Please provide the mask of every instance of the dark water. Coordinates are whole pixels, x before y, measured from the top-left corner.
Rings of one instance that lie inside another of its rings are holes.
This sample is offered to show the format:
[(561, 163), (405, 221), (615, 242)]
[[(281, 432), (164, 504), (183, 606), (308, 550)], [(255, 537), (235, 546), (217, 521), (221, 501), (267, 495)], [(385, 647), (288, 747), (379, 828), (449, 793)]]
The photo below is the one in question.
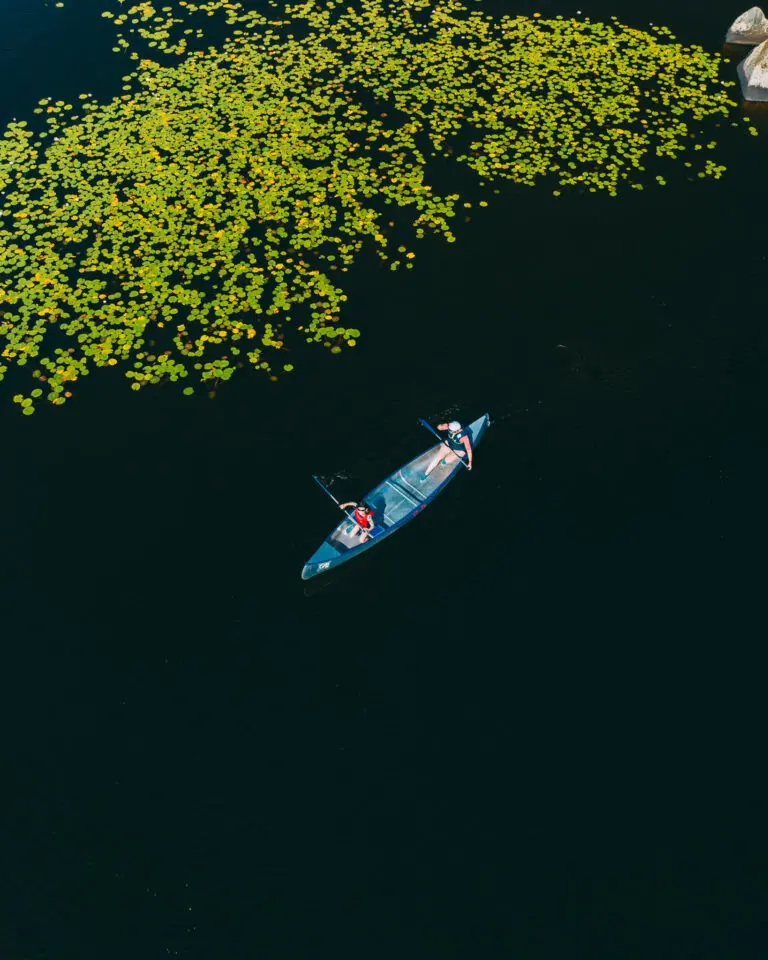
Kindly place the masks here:
[[(392, 958), (759, 958), (768, 950), (768, 889), (764, 817), (763, 573), (766, 466), (766, 138), (734, 137), (722, 131), (726, 178), (608, 199), (510, 187), (460, 229), (456, 245), (426, 244), (414, 270), (400, 277), (363, 263), (350, 280), (350, 322), (365, 329), (360, 346), (337, 359), (315, 351), (278, 385), (242, 376), (210, 403), (161, 390), (136, 396), (109, 377), (90, 376), (72, 405), (27, 419), (3, 406), (2, 626), (7, 703), (1, 957), (6, 960), (107, 957)], [(487, 409), (495, 419), (470, 475), (460, 477), (419, 520), (327, 583), (305, 592), (300, 567), (337, 518), (309, 475), (333, 477), (336, 494), (353, 499), (430, 442), (416, 418), (473, 418)], [(30, 1), (0, 6), (3, 118), (20, 115), (40, 96), (116, 91), (125, 65), (110, 58), (110, 29), (93, 8), (71, 2), (62, 11)], [(739, 8), (625, 2), (585, 10), (642, 26), (652, 19), (713, 50)], [(572, 13), (549, 3), (542, 13)]]

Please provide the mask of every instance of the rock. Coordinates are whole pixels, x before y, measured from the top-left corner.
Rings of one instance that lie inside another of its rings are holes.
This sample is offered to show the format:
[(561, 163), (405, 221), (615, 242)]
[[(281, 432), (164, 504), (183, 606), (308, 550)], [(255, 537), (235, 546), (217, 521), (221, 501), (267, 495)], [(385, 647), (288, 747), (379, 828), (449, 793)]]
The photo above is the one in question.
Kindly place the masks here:
[(758, 46), (738, 65), (737, 72), (741, 85), (743, 99), (751, 101), (768, 101), (768, 39)]
[(725, 42), (729, 44), (738, 44), (753, 45), (761, 43), (768, 38), (768, 21), (760, 7), (754, 6), (739, 16), (733, 23), (727, 32)]

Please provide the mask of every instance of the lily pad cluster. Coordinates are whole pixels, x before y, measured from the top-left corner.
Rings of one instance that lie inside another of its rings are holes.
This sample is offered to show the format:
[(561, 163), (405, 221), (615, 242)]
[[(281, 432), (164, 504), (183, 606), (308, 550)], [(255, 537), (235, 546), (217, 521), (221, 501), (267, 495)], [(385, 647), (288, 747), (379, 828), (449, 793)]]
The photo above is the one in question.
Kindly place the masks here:
[[(475, 172), (483, 185), (497, 188), (505, 180), (532, 185), (546, 178), (557, 187), (616, 193), (622, 184), (642, 189), (648, 157), (685, 158), (697, 175), (719, 177), (724, 168), (710, 158), (712, 118), (727, 116), (734, 107), (718, 74), (720, 57), (680, 44), (663, 27), (647, 32), (612, 23), (520, 17), (491, 18), (454, 0), (322, 0), (254, 13), (235, 2), (181, 3), (158, 8), (148, 1), (103, 13), (117, 26), (116, 50), (128, 54), (136, 69), (124, 78), (123, 94), (103, 105), (84, 93), (76, 105), (44, 98), (30, 119), (9, 124), (0, 142), (0, 380), (11, 365), (32, 367), (33, 390), (13, 396), (26, 415), (43, 399), (60, 406), (71, 396), (72, 384), (94, 367), (117, 366), (135, 390), (164, 381), (194, 380), (209, 389), (248, 363), (274, 376), (294, 368), (282, 360), (290, 320), (305, 339), (338, 351), (361, 334), (340, 321), (345, 295), (341, 278), (367, 243), (391, 269), (413, 267), (413, 241), (430, 233), (454, 242), (451, 224), (460, 196), (436, 190), (429, 180), (434, 157), (448, 158)], [(203, 46), (213, 32), (218, 43)]]

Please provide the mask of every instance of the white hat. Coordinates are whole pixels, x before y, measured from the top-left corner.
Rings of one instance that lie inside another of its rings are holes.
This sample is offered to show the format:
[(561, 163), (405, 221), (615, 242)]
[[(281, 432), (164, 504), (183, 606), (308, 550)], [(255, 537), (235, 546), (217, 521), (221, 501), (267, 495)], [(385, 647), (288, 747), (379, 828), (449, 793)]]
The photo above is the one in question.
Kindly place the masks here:
[(448, 428), (451, 432), (455, 432), (461, 430), (461, 423), (455, 420), (448, 422)]

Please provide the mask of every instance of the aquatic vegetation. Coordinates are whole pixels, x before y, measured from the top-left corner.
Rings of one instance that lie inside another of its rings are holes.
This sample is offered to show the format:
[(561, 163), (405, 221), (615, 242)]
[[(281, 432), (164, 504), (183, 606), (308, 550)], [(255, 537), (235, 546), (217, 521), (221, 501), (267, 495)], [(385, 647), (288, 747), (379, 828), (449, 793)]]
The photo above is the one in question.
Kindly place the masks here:
[(367, 243), (390, 269), (413, 267), (412, 241), (431, 233), (455, 241), (451, 226), (460, 194), (438, 192), (429, 181), (432, 158), (447, 158), (474, 172), (486, 188), (506, 181), (594, 191), (666, 182), (644, 174), (648, 161), (691, 157), (691, 175), (719, 177), (724, 168), (710, 157), (712, 118), (727, 116), (733, 106), (718, 75), (720, 57), (677, 43), (663, 27), (646, 32), (618, 24), (522, 17), (494, 19), (453, 0), (305, 2), (265, 15), (222, 0), (196, 4), (183, 1), (158, 8), (146, 1), (103, 13), (117, 28), (115, 51), (126, 53), (136, 68), (125, 78), (122, 95), (103, 105), (84, 93), (78, 106), (48, 99), (39, 102), (30, 121), (11, 122), (0, 141), (0, 304), (1, 380), (11, 365), (35, 367), (31, 374), (42, 386), (13, 398), (28, 415), (42, 397), (59, 406), (71, 396), (70, 385), (95, 367), (118, 366), (135, 391), (149, 384), (191, 378), (212, 388), (246, 363), (272, 373), (293, 319), (297, 334), (337, 352), (361, 335), (340, 321), (345, 296), (341, 278)]

